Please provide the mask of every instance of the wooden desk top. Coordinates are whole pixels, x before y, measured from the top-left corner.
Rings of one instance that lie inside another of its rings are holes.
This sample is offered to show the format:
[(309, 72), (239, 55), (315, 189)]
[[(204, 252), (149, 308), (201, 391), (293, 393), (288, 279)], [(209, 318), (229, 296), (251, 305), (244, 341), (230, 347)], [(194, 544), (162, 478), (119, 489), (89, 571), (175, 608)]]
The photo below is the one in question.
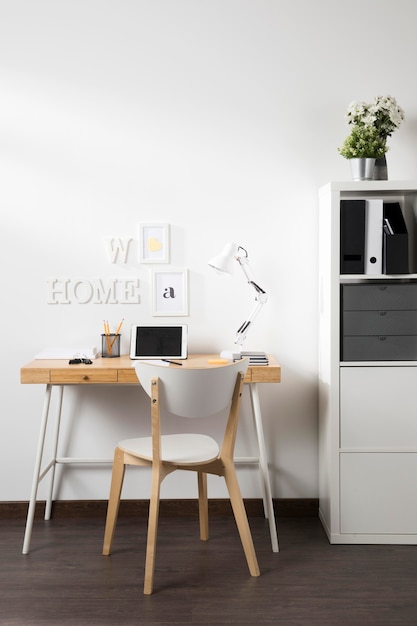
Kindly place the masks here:
[[(37, 359), (22, 367), (20, 371), (20, 383), (25, 384), (53, 384), (57, 385), (84, 384), (138, 384), (136, 373), (133, 366), (133, 362), (127, 354), (116, 358), (96, 358), (91, 365), (80, 364), (76, 365), (69, 365), (66, 359), (49, 360)], [(269, 355), (269, 366), (249, 366), (244, 383), (279, 383), (281, 379), (281, 369), (275, 358)], [(217, 354), (203, 354), (201, 355), (189, 355), (188, 359), (182, 361), (183, 366), (196, 368), (205, 367), (211, 367), (207, 360), (219, 358)]]

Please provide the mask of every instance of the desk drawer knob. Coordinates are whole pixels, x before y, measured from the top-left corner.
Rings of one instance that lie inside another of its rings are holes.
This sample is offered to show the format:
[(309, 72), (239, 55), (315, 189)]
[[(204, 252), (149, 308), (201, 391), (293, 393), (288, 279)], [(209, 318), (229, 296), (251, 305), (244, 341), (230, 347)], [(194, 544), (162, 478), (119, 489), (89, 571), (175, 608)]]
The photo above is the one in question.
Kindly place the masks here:
[(89, 381), (89, 376), (88, 375), (84, 375), (83, 378), (83, 380), (87, 381), (88, 379)]

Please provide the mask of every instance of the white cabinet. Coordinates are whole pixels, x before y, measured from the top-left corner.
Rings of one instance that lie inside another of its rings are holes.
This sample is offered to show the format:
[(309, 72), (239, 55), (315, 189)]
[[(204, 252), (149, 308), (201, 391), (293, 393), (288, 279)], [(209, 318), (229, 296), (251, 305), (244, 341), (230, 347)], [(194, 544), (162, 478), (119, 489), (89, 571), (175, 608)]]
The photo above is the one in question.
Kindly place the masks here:
[(364, 543), (417, 543), (417, 500), (416, 495), (417, 453), (372, 451), (346, 452), (342, 451), (340, 455), (340, 532), (335, 542)]
[[(367, 181), (361, 182), (332, 182), (320, 189), (319, 288), (319, 478), (320, 518), (331, 543), (402, 543), (417, 544), (417, 346), (417, 310), (413, 300), (417, 292), (417, 243), (417, 181)], [(399, 203), (408, 231), (409, 273), (398, 275), (376, 274), (342, 274), (340, 201), (353, 199), (367, 200), (378, 199), (386, 203)], [(400, 305), (395, 306), (398, 294), (402, 297)], [(376, 299), (372, 290), (378, 290)]]
[(413, 366), (396, 366), (364, 367), (358, 366), (340, 366), (340, 446), (342, 450), (358, 450), (417, 449), (417, 369)]

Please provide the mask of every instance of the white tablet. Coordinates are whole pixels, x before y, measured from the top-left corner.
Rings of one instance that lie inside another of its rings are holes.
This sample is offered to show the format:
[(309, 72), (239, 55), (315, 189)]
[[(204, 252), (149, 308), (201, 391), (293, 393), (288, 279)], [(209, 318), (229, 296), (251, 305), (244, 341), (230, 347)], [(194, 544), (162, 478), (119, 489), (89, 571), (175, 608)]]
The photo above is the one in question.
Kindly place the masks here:
[(188, 329), (187, 325), (133, 325), (131, 331), (130, 354), (130, 359), (187, 359), (188, 333)]

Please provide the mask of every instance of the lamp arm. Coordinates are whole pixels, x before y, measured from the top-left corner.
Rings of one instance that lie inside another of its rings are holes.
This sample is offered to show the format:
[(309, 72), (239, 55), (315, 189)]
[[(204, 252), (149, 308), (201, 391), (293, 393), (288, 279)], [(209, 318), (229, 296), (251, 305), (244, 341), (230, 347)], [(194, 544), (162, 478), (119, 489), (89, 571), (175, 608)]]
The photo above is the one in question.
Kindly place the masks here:
[(236, 256), (237, 260), (245, 275), (249, 284), (253, 287), (256, 293), (255, 299), (256, 303), (250, 314), (243, 324), (237, 330), (234, 343), (242, 346), (246, 338), (247, 333), (252, 323), (259, 313), (262, 307), (267, 301), (267, 294), (255, 281), (248, 263), (247, 254), (244, 256)]
[(236, 333), (234, 343), (243, 346), (247, 334), (252, 323), (259, 313), (262, 307), (265, 303), (267, 299), (261, 300), (257, 299), (257, 301), (249, 316), (239, 328)]
[[(249, 265), (247, 256), (235, 256), (249, 284), (251, 284), (257, 293), (265, 294), (265, 291), (255, 282), (253, 274)], [(245, 249), (239, 248), (243, 250)]]

